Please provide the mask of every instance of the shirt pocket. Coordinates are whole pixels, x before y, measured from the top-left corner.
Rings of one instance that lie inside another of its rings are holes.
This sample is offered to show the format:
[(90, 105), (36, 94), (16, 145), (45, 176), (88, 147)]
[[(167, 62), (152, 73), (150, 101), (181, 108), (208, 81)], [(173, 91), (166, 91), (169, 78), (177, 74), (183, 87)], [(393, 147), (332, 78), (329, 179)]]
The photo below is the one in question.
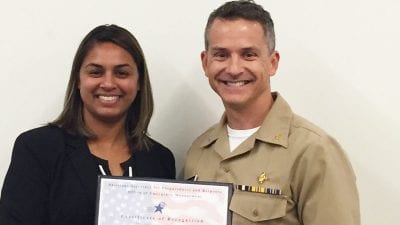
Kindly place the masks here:
[(255, 193), (240, 191), (235, 191), (232, 197), (229, 209), (235, 214), (235, 213), (248, 220), (254, 222), (258, 222), (276, 219), (282, 217), (286, 215), (287, 199), (283, 196), (272, 196), (267, 194)]

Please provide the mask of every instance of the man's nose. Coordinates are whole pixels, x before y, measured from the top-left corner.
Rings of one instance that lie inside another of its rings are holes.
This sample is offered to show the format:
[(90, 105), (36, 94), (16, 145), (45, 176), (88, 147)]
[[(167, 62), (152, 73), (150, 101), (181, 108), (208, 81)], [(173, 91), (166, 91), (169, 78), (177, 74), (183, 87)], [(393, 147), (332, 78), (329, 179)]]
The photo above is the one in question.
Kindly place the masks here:
[(233, 75), (233, 76), (242, 74), (244, 69), (243, 70), (243, 66), (241, 58), (238, 56), (231, 56), (228, 61), (227, 63), (226, 72), (231, 75)]

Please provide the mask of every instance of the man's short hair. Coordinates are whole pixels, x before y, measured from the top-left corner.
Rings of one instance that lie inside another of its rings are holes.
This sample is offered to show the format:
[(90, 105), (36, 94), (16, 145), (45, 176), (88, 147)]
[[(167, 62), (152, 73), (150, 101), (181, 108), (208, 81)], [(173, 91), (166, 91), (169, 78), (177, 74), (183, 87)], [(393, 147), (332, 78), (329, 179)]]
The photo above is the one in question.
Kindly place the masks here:
[(251, 0), (239, 0), (237, 1), (230, 1), (225, 3), (218, 8), (213, 11), (209, 16), (205, 30), (204, 36), (205, 40), (205, 49), (208, 50), (208, 32), (214, 21), (219, 18), (227, 20), (246, 19), (244, 20), (254, 21), (258, 22), (263, 28), (269, 50), (271, 52), (275, 50), (275, 39), (274, 24), (269, 12), (267, 11), (260, 5)]

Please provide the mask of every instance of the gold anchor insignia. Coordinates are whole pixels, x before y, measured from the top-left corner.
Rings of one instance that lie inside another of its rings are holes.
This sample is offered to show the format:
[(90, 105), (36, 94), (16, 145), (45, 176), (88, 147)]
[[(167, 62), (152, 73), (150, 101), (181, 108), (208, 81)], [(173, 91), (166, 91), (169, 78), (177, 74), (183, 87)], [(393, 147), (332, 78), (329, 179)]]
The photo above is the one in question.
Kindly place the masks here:
[(263, 172), (258, 176), (258, 180), (257, 178), (259, 184), (261, 184), (268, 179), (267, 178), (267, 177), (265, 172)]

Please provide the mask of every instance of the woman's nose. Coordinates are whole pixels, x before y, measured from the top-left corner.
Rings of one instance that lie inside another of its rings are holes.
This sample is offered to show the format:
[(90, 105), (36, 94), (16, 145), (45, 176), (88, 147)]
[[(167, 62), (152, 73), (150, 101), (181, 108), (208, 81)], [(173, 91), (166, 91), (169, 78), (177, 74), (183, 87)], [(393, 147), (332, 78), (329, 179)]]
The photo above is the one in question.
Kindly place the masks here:
[(106, 72), (105, 75), (104, 75), (101, 83), (100, 86), (102, 88), (110, 89), (115, 88), (116, 84), (115, 83), (115, 78), (112, 72)]

